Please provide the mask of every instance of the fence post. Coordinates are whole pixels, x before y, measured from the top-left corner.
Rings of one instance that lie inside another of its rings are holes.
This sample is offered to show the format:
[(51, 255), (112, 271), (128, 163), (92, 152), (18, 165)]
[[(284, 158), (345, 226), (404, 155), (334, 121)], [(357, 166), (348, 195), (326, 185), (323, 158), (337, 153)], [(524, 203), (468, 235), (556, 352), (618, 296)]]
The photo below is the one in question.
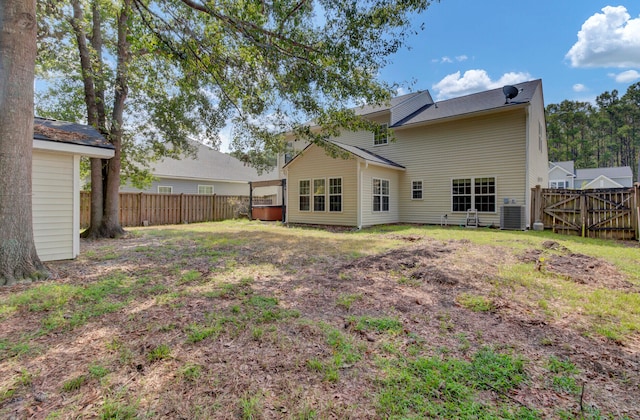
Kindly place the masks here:
[(584, 237), (586, 236), (587, 212), (587, 203), (585, 191), (581, 191), (580, 198), (580, 209), (581, 231), (581, 236)]
[(634, 219), (634, 228), (636, 232), (636, 239), (640, 241), (640, 182), (636, 182), (633, 189), (633, 200), (634, 202), (631, 208), (636, 211), (635, 218), (632, 213), (631, 217)]

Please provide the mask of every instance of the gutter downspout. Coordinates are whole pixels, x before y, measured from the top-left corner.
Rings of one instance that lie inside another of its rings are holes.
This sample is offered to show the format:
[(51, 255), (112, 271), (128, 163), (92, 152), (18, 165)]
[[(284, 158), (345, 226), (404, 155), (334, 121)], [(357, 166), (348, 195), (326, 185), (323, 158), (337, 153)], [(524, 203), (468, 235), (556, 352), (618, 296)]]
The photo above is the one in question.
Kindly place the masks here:
[(357, 226), (358, 230), (362, 229), (362, 207), (363, 209), (362, 202), (362, 171), (361, 166), (362, 160), (358, 158), (357, 165), (357, 186), (358, 184), (357, 191)]
[(526, 228), (533, 229), (530, 223), (531, 217), (531, 198), (530, 175), (531, 166), (530, 163), (530, 145), (531, 137), (530, 133), (531, 125), (531, 102), (524, 108), (525, 112), (525, 118), (526, 122), (525, 127), (526, 136), (525, 145), (525, 189), (524, 193), (525, 203), (525, 212)]

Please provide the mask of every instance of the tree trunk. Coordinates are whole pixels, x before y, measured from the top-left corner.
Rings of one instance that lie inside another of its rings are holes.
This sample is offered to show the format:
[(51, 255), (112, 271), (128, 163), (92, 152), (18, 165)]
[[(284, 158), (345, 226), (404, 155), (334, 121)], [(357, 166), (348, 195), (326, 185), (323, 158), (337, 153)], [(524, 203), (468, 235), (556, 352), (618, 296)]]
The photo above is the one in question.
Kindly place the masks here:
[[(127, 69), (129, 61), (129, 45), (127, 39), (129, 31), (129, 21), (131, 0), (125, 0), (118, 21), (118, 34), (117, 73), (115, 89), (115, 98), (110, 130), (105, 127), (104, 86), (102, 79), (102, 53), (101, 18), (98, 5), (94, 1), (92, 6), (93, 16), (93, 27), (91, 39), (92, 46), (96, 56), (95, 64), (90, 67), (81, 62), (83, 67), (83, 74), (91, 72), (92, 78), (90, 97), (86, 95), (87, 107), (90, 117), (93, 110), (96, 114), (96, 121), (91, 123), (102, 132), (114, 146), (115, 150), (114, 157), (108, 161), (97, 159), (91, 159), (91, 220), (90, 227), (81, 235), (86, 238), (112, 238), (124, 234), (119, 218), (119, 197), (121, 158), (122, 130), (124, 105), (128, 92)], [(89, 53), (86, 44), (78, 41), (81, 58), (84, 52)], [(75, 28), (77, 37), (86, 35), (81, 27)], [(79, 2), (75, 0), (73, 4), (79, 6)], [(85, 94), (87, 94), (87, 86), (85, 82)]]
[(36, 55), (36, 0), (1, 0), (0, 5), (0, 285), (12, 284), (20, 280), (41, 278), (48, 275), (36, 252), (33, 234), (32, 207), (32, 153), (34, 116), (33, 111), (35, 59)]

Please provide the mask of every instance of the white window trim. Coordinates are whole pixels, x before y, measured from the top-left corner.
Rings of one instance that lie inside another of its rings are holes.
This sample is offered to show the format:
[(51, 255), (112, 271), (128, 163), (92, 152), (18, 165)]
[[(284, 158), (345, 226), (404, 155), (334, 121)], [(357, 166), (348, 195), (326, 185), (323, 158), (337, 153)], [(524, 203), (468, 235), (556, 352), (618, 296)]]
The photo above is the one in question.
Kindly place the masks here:
[[(168, 186), (158, 185), (157, 188), (157, 193), (166, 194), (172, 194), (173, 192), (173, 188), (172, 186)], [(162, 188), (168, 188), (169, 190), (169, 192), (160, 192), (161, 187)]]
[[(559, 188), (568, 189), (569, 187), (569, 181), (565, 179), (552, 179), (554, 180), (549, 180), (549, 188)], [(557, 184), (559, 183), (563, 183), (564, 186), (562, 187), (558, 187)], [(555, 187), (550, 185), (554, 183), (557, 185)]]
[(490, 176), (464, 176), (454, 177), (450, 178), (449, 184), (450, 188), (450, 208), (452, 213), (461, 214), (467, 213), (464, 211), (453, 211), (453, 180), (458, 179), (471, 179), (471, 209), (476, 209), (475, 196), (475, 180), (479, 178), (493, 178), (495, 187), (495, 202), (494, 206), (496, 211), (490, 212), (492, 211), (487, 212), (478, 210), (478, 213), (487, 214), (497, 214), (499, 210), (498, 201), (498, 180), (497, 176), (492, 175)]
[[(326, 204), (327, 211), (331, 213), (343, 213), (344, 201), (343, 199), (344, 195), (344, 186), (342, 177), (329, 177), (326, 190), (327, 192), (328, 200)], [(339, 195), (341, 199), (340, 211), (331, 210), (331, 197)], [(340, 179), (340, 186), (341, 190), (340, 194), (335, 194), (331, 194), (331, 180), (335, 179)]]
[[(313, 205), (311, 197), (312, 197), (312, 180), (310, 179), (299, 179), (298, 182), (298, 211), (303, 212), (311, 212), (313, 208)], [(309, 209), (305, 210), (300, 209), (300, 197), (301, 197), (304, 196), (309, 197)], [(309, 193), (307, 194), (301, 194), (300, 189), (300, 183), (305, 181), (309, 182)]]
[[(373, 213), (387, 213), (391, 211), (391, 184), (389, 179), (373, 177), (371, 185), (372, 190), (371, 191), (371, 203), (372, 207), (371, 208)], [(389, 199), (389, 208), (386, 210), (383, 209), (383, 203), (382, 199), (385, 195), (382, 194), (382, 184), (381, 187), (381, 194), (379, 194), (381, 198), (380, 204), (381, 210), (374, 210), (373, 205), (373, 199), (376, 195), (373, 190), (374, 186), (374, 180), (386, 181), (388, 184), (388, 194), (386, 195)]]
[[(383, 146), (388, 145), (389, 142), (388, 135), (384, 135), (384, 142), (378, 143), (376, 143), (377, 138), (376, 133), (373, 133), (373, 146)], [(388, 124), (386, 123), (381, 123), (380, 126), (380, 130), (388, 130)], [(382, 139), (382, 137), (379, 138)]]
[[(415, 179), (410, 181), (410, 196), (411, 200), (416, 201), (420, 201), (424, 200), (424, 183), (422, 179)], [(421, 194), (421, 198), (414, 198), (413, 195), (414, 192), (413, 185), (414, 182), (420, 182), (421, 188), (420, 187)]]
[[(314, 212), (327, 212), (328, 210), (327, 193), (328, 189), (327, 178), (313, 178), (311, 185), (311, 210)], [(315, 194), (315, 180), (324, 180), (324, 194)], [(324, 210), (315, 210), (315, 196), (320, 197), (324, 197)]]
[[(198, 194), (203, 195), (213, 195), (214, 193), (214, 185), (208, 184), (199, 184), (198, 187)], [(201, 187), (206, 188), (210, 187), (211, 189), (211, 193), (201, 193), (200, 190)]]

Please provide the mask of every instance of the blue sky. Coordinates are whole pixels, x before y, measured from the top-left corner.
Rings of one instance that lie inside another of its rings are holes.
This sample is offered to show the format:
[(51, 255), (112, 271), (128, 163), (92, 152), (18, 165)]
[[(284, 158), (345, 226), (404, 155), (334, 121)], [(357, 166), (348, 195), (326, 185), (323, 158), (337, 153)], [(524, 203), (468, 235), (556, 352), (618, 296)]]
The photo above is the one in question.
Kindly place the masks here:
[(393, 62), (380, 73), (381, 79), (406, 84), (398, 93), (428, 89), (434, 98), (444, 99), (533, 79), (542, 78), (545, 104), (558, 103), (565, 99), (593, 102), (598, 94), (616, 89), (623, 95), (629, 85), (640, 81), (640, 1), (628, 0), (619, 3), (589, 0), (441, 0), (415, 19), (416, 24), (424, 23), (425, 29), (409, 40), (410, 50), (405, 49), (392, 58)]

